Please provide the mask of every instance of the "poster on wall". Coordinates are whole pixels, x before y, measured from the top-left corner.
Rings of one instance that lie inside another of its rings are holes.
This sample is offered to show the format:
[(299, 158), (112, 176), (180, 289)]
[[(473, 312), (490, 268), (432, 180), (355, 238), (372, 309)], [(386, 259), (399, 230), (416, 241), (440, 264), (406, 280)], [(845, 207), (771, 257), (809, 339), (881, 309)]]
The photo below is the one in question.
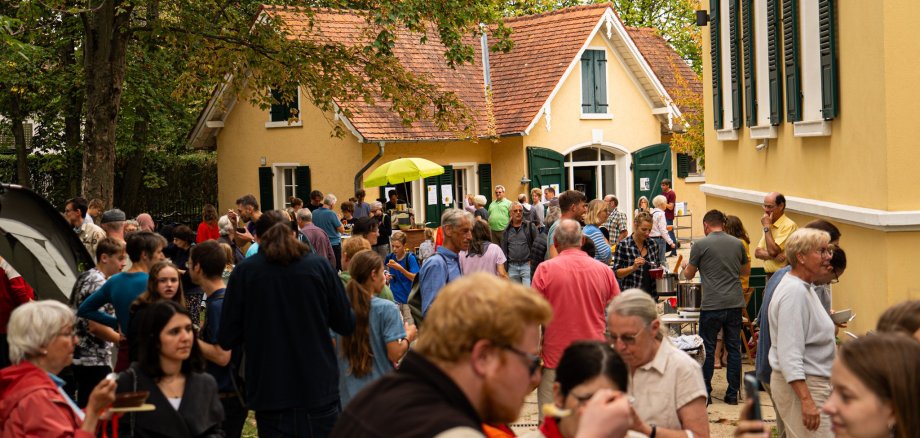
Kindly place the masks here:
[(443, 203), (446, 207), (452, 205), (453, 201), (452, 194), (453, 192), (452, 185), (448, 184), (443, 184), (445, 185), (441, 185), (441, 193), (443, 197)]
[(642, 178), (640, 178), (640, 190), (643, 191), (649, 191), (650, 189), (650, 178), (646, 177)]
[(427, 185), (427, 205), (437, 205), (438, 201), (437, 186), (435, 185)]

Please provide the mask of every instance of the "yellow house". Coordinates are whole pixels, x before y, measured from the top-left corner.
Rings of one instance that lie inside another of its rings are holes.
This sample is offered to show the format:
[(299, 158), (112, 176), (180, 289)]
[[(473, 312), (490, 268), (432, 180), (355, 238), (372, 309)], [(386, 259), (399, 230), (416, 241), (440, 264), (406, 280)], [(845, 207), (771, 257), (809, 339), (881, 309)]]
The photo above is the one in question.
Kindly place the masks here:
[[(616, 193), (622, 211), (631, 212), (639, 195), (658, 194), (661, 178), (672, 177), (680, 200), (689, 202), (691, 211), (703, 212), (704, 200), (698, 189), (702, 177), (674, 178), (675, 159), (666, 143), (680, 110), (669, 96), (680, 74), (699, 92), (703, 91), (697, 77), (653, 29), (625, 27), (609, 5), (591, 5), (506, 20), (506, 25), (513, 29), (514, 49), (509, 53), (485, 53), (478, 47), (475, 62), (451, 70), (443, 60), (443, 46), (435, 42), (419, 43), (417, 34), (401, 33), (394, 50), (407, 69), (429, 75), (433, 82), (457, 93), (481, 123), (494, 125), (494, 135), (464, 141), (424, 120), (406, 126), (384, 105), (336, 102), (354, 112), (349, 119), (338, 113), (326, 115), (300, 98), (295, 103), (300, 119), (288, 124), (289, 109), (277, 104), (267, 111), (250, 104), (246, 91), (240, 97), (220, 88), (205, 108), (190, 138), (192, 146), (217, 150), (220, 207), (229, 208), (240, 194), (257, 193), (266, 209), (284, 207), (289, 196), (305, 197), (313, 189), (336, 194), (340, 200), (348, 199), (377, 165), (401, 157), (422, 157), (444, 165), (445, 175), (394, 187), (414, 208), (417, 220), (437, 224), (444, 208), (454, 205), (467, 194), (482, 194), (491, 200), (494, 185), (503, 184), (510, 198), (536, 187), (574, 188), (585, 192), (590, 199)], [(314, 10), (315, 30), (328, 38), (349, 38), (349, 32), (367, 26), (364, 19), (347, 11)], [(264, 6), (260, 14), (268, 14), (295, 28), (309, 20), (301, 9)], [(329, 118), (341, 123), (351, 135), (340, 138), (330, 137)], [(384, 188), (378, 194), (374, 188), (368, 198), (382, 197)], [(492, 105), (487, 105), (486, 90), (491, 89)], [(679, 237), (689, 237), (688, 229)]]
[(818, 217), (836, 223), (842, 231), (841, 247), (847, 251), (848, 269), (833, 291), (833, 306), (837, 309), (852, 308), (857, 316), (849, 329), (857, 334), (873, 328), (882, 310), (905, 299), (920, 299), (920, 288), (908, 274), (920, 239), (920, 179), (912, 172), (917, 146), (906, 122), (920, 96), (918, 60), (920, 56), (920, 42), (914, 37), (920, 11), (911, 0), (887, 0), (876, 4), (852, 0), (710, 0), (708, 32), (704, 32), (704, 70), (706, 125), (706, 183), (702, 187), (708, 207), (741, 217), (755, 245), (761, 237), (761, 203), (766, 192), (779, 191), (788, 198), (787, 214), (801, 226)]

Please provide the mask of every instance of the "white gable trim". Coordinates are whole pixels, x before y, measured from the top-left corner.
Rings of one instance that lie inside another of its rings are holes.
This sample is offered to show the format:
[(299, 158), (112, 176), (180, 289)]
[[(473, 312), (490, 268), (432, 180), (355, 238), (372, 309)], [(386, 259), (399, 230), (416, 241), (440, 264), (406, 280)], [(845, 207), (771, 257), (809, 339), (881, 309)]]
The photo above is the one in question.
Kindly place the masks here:
[(679, 116), (680, 112), (656, 75), (627, 32), (623, 24), (616, 16), (612, 9), (608, 7), (595, 26), (559, 80), (543, 105), (524, 131), (524, 135), (528, 135), (538, 122), (547, 104), (551, 102), (574, 70), (575, 66), (580, 60), (582, 54), (589, 46), (591, 42), (606, 23), (607, 29), (605, 41), (608, 46), (628, 72), (651, 108), (655, 107), (644, 88), (639, 85), (637, 80), (619, 52), (610, 44), (611, 35), (611, 22), (613, 30), (625, 43), (630, 53), (636, 60), (643, 72), (650, 80), (661, 98), (672, 110), (674, 116)]
[(334, 111), (334, 117), (336, 121), (341, 121), (357, 139), (359, 143), (364, 143), (367, 141), (354, 126), (346, 116), (342, 113), (338, 104), (333, 101)]

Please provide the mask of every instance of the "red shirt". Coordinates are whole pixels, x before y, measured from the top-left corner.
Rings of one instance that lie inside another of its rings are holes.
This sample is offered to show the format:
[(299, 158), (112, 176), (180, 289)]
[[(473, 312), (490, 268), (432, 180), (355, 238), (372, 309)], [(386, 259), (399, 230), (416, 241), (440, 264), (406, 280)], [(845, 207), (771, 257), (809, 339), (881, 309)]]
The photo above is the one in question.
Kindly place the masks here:
[(220, 237), (219, 229), (216, 224), (212, 226), (205, 222), (201, 222), (198, 227), (196, 238), (196, 243), (201, 243), (207, 240), (218, 240)]
[(565, 348), (575, 341), (584, 339), (603, 340), (606, 328), (605, 311), (606, 305), (621, 291), (612, 270), (602, 263), (590, 257), (579, 249), (573, 248), (564, 250), (556, 257), (540, 264), (534, 274), (532, 286), (548, 300), (553, 310), (553, 318), (545, 330), (542, 353), (544, 363), (547, 368), (555, 369)]
[[(663, 193), (667, 200), (667, 204), (676, 204), (676, 194), (674, 190), (670, 189), (667, 193)], [(673, 207), (668, 209), (667, 205), (664, 209), (665, 215), (666, 220), (673, 221), (675, 216), (675, 210)]]
[(15, 270), (9, 263), (0, 258), (0, 334), (7, 334), (7, 326), (12, 311), (18, 306), (34, 299), (34, 291)]

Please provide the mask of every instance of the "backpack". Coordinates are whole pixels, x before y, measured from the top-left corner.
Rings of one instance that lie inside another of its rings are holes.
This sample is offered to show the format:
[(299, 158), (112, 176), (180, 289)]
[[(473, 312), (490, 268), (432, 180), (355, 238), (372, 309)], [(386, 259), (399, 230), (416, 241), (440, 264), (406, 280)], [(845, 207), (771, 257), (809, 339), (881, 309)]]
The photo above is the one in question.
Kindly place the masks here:
[[(407, 303), (410, 309), (411, 314), (415, 322), (416, 327), (420, 329), (424, 318), (422, 306), (422, 297), (420, 283), (421, 272), (420, 270), (413, 280), (411, 288), (408, 296)], [(449, 278), (449, 270), (446, 259), (442, 254), (434, 253), (429, 259), (435, 256), (440, 256), (445, 261), (446, 278)]]

